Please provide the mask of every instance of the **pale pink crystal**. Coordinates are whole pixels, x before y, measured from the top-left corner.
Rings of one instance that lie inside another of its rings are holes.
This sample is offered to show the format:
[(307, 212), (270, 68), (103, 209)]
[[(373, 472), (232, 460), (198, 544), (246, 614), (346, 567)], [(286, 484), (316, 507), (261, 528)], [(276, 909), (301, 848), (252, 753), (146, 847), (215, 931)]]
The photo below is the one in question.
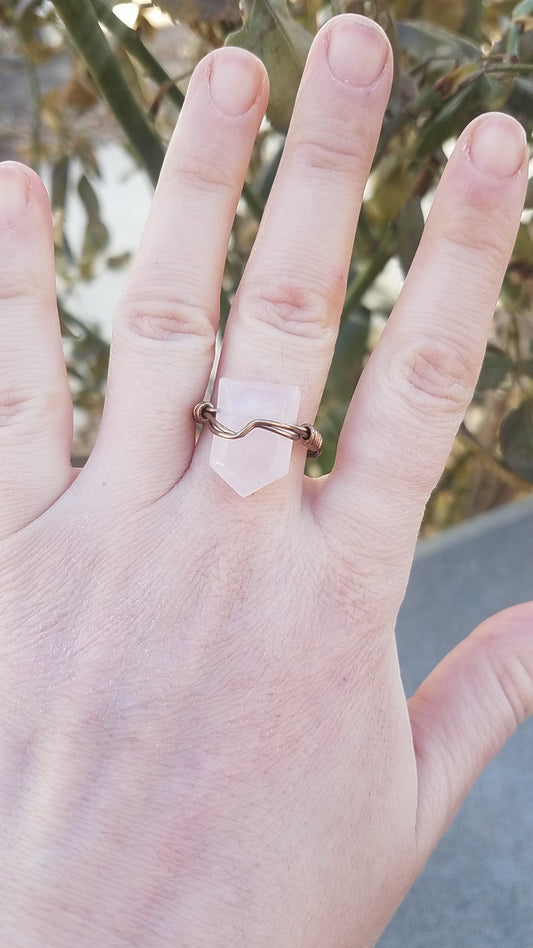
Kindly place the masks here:
[[(292, 441), (272, 432), (256, 429), (240, 440), (225, 440), (213, 434), (209, 466), (241, 496), (247, 496), (286, 475), (290, 464)], [(240, 430), (253, 419), (264, 419), (296, 425), (300, 401), (300, 391), (297, 386), (222, 378), (219, 382), (217, 398), (217, 420), (234, 431)]]

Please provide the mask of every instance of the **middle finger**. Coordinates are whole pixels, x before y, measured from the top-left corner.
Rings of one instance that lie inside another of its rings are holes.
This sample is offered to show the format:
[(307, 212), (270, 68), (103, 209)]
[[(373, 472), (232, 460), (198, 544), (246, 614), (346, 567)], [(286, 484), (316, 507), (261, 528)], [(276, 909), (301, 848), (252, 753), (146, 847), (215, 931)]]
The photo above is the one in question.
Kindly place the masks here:
[[(342, 307), (357, 220), (390, 89), (393, 57), (385, 33), (372, 21), (354, 14), (336, 17), (319, 32), (310, 51), (279, 170), (254, 247), (232, 309), (225, 336), (218, 377), (295, 385), (301, 389), (299, 422), (312, 422), (322, 395), (333, 352)], [(300, 484), (305, 450), (294, 450), (289, 480), (284, 479), (284, 488)]]

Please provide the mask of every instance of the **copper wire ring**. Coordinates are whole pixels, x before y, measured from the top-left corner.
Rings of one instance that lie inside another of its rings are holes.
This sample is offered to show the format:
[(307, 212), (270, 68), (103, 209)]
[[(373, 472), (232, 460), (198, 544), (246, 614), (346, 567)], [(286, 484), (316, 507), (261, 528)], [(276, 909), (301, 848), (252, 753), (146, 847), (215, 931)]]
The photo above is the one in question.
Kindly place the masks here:
[(322, 448), (322, 437), (319, 431), (314, 426), (306, 424), (300, 425), (291, 425), (264, 419), (256, 419), (251, 421), (239, 431), (234, 431), (228, 428), (216, 419), (217, 409), (213, 404), (207, 401), (203, 401), (194, 406), (193, 413), (194, 420), (199, 424), (208, 426), (213, 434), (227, 440), (234, 440), (242, 438), (255, 429), (263, 429), (294, 441), (300, 441), (307, 449), (308, 457), (316, 457), (320, 455)]

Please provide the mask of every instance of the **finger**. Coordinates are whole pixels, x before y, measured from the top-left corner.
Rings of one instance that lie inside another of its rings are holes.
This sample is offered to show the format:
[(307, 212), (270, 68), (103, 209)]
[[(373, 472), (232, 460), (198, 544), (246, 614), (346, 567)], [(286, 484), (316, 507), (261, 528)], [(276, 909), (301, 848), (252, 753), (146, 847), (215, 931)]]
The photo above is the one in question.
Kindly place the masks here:
[(241, 49), (224, 49), (207, 56), (196, 68), (161, 175), (139, 252), (119, 305), (114, 325), (107, 395), (100, 436), (85, 473), (95, 472), (110, 483), (120, 475), (121, 490), (149, 501), (167, 491), (187, 468), (194, 447), (195, 429), (191, 414), (193, 405), (204, 396), (213, 361), (222, 274), (233, 220), (257, 130), (266, 106), (267, 79), (259, 60)]
[(418, 809), (417, 826), (421, 859), (425, 861), (453, 819), (464, 798), (483, 770), (515, 730), (533, 711), (533, 602), (508, 609), (486, 621), (439, 664), (408, 703), (418, 770)]
[(0, 506), (0, 535), (4, 536), (24, 526), (54, 502), (71, 482), (73, 474), (70, 464), (72, 437), (72, 405), (69, 393), (57, 314), (51, 212), (45, 189), (38, 177), (30, 169), (12, 162), (0, 164)]
[[(392, 68), (390, 46), (379, 26), (360, 16), (336, 16), (316, 37), (307, 61), (282, 160), (261, 227), (232, 309), (223, 344), (219, 375), (239, 379), (298, 385), (301, 391), (300, 420), (312, 423), (322, 392), (333, 351), (342, 306), (357, 219), (390, 88)], [(300, 490), (305, 451), (293, 450), (292, 484)], [(204, 464), (207, 439), (198, 455), (198, 463)], [(283, 489), (290, 489), (290, 479), (284, 478)]]
[[(501, 285), (517, 231), (527, 183), (527, 153), (523, 130), (512, 118), (497, 114), (477, 119), (461, 136), (440, 184), (416, 257), (389, 322), (356, 390), (339, 443), (336, 470), (320, 497), (323, 512), (333, 515), (332, 529), (340, 532), (350, 544), (356, 542), (363, 524), (373, 524), (365, 534), (378, 559), (382, 559), (385, 545), (405, 578), (426, 500), (439, 477), (474, 388)], [(357, 496), (357, 510), (351, 500)]]

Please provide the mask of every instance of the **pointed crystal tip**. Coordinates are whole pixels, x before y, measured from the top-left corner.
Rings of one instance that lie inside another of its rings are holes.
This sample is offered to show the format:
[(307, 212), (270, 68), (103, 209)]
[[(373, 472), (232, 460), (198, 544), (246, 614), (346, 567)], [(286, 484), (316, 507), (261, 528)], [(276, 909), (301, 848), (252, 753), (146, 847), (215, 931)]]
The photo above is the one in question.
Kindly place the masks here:
[[(285, 476), (289, 469), (293, 441), (272, 432), (256, 429), (240, 440), (227, 440), (213, 435), (209, 466), (241, 496), (245, 497)], [(222, 424), (235, 431), (240, 430), (253, 419), (267, 419), (292, 425), (296, 423), (300, 402), (300, 390), (297, 386), (222, 378), (219, 382), (217, 402), (217, 418)]]

